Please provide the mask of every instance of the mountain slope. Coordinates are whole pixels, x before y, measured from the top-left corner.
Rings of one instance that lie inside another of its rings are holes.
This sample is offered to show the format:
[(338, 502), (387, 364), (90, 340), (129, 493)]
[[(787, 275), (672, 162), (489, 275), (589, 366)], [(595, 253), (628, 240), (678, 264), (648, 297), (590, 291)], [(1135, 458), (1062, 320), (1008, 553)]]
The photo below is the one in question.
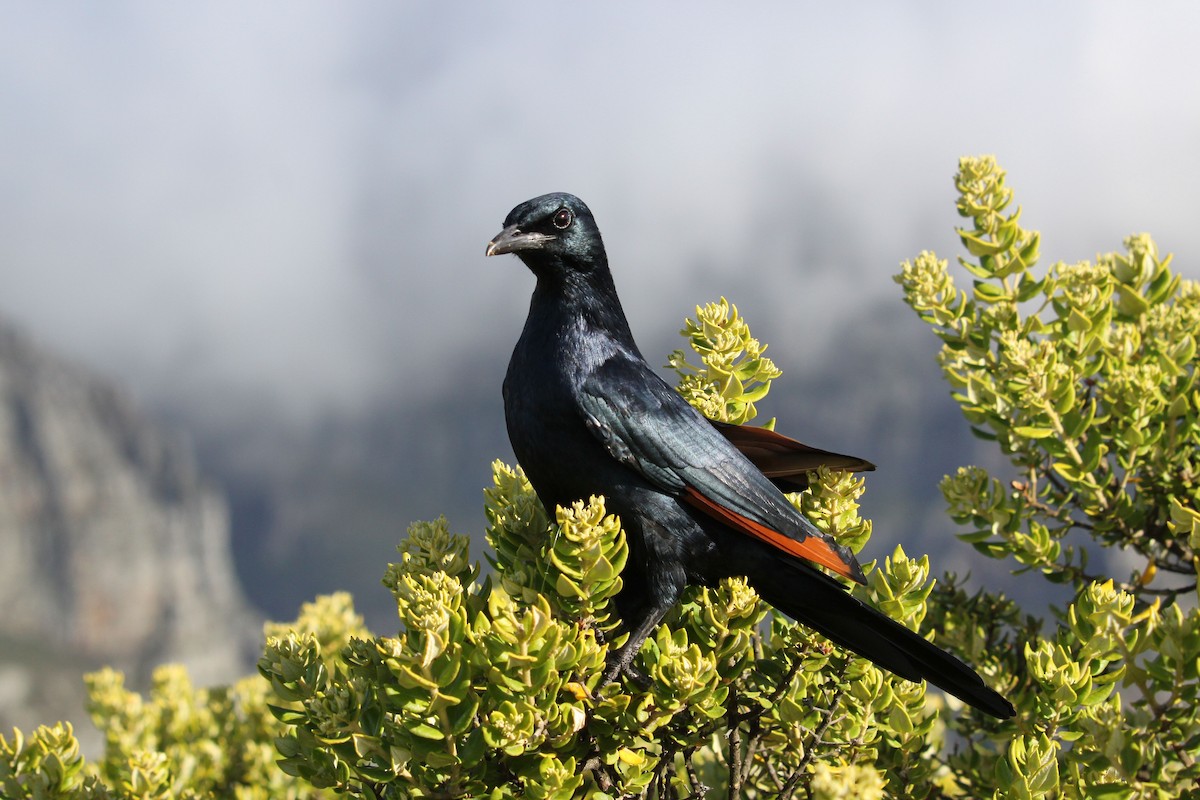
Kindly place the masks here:
[(199, 683), (228, 680), (248, 669), (256, 625), (237, 584), (230, 551), (228, 511), (224, 498), (201, 477), (188, 444), (164, 433), (142, 416), (119, 390), (80, 368), (43, 351), (14, 330), (0, 322), (0, 609), (0, 728), (14, 723), (24, 727), (62, 717), (83, 721), (81, 670), (107, 663), (128, 672), (132, 685), (142, 684), (153, 666), (168, 660), (186, 663)]

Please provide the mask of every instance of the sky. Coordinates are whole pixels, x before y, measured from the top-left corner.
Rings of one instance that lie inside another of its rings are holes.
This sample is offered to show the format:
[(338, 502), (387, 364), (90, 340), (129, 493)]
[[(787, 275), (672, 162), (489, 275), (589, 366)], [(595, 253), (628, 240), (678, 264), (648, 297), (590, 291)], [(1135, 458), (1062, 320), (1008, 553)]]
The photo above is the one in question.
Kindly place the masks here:
[(503, 362), (521, 327), (533, 280), (515, 259), (483, 259), (483, 248), (513, 205), (545, 191), (573, 191), (595, 211), (634, 331), (648, 338), (670, 336), (693, 306), (724, 294), (742, 304), (786, 370), (813, 349), (824, 352), (871, 302), (899, 298), (890, 276), (922, 248), (955, 253), (952, 177), (959, 155), (995, 153), (1025, 209), (1024, 224), (1042, 231), (1044, 260), (1077, 260), (1116, 248), (1127, 233), (1150, 230), (1186, 276), (1199, 277), (1196, 179), (1200, 178), (1200, 5), (1193, 3), (716, 3), (291, 3), (11, 3), (0, 5), (0, 311), (43, 342), (119, 380), (150, 406), (180, 405), (209, 416), (263, 408), (295, 420), (354, 408), (387, 388), (426, 398), (449, 390), (464, 359), (483, 351)]

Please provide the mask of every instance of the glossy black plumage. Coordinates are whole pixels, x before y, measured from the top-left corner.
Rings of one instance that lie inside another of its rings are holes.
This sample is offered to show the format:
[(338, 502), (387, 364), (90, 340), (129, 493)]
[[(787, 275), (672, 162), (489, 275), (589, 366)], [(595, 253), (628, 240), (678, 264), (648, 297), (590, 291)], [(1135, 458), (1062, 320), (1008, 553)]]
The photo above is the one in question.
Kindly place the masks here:
[(506, 418), (513, 450), (547, 509), (601, 493), (626, 530), (631, 550), (617, 607), (631, 636), (609, 663), (608, 677), (629, 670), (639, 647), (688, 584), (712, 585), (727, 576), (742, 575), (773, 605), (837, 643), (910, 680), (926, 680), (998, 718), (1012, 716), (1013, 708), (962, 662), (848, 594), (840, 583), (805, 563), (816, 562), (861, 583), (862, 571), (851, 552), (822, 534), (785, 499), (776, 484), (792, 489), (805, 485), (798, 473), (825, 461), (838, 468), (870, 469), (869, 462), (813, 449), (756, 429), (739, 431), (707, 421), (649, 367), (636, 347), (614, 286), (600, 234), (588, 207), (572, 195), (551, 193), (514, 207), (486, 254), (516, 253), (537, 278), (529, 313), (503, 383)]

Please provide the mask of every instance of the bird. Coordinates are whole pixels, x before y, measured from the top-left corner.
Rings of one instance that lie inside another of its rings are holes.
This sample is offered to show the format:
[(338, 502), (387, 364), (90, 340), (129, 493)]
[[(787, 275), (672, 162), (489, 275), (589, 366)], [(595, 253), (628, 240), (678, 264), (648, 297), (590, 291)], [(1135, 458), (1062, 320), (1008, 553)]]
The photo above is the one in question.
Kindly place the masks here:
[(639, 649), (690, 584), (713, 586), (723, 579), (742, 575), (769, 604), (835, 643), (910, 681), (926, 681), (1000, 720), (1015, 715), (1014, 707), (965, 663), (849, 593), (845, 584), (813, 565), (856, 583), (866, 583), (862, 568), (851, 551), (820, 531), (789, 502), (782, 491), (804, 486), (803, 470), (828, 460), (841, 469), (871, 469), (869, 462), (812, 448), (764, 429), (714, 423), (700, 413), (650, 367), (637, 347), (617, 293), (598, 226), (589, 207), (571, 193), (551, 193), (520, 203), (507, 215), (501, 231), (486, 246), (486, 255), (515, 254), (536, 278), (527, 317), (507, 369), (502, 391), (506, 425), (513, 452), (541, 502), (549, 510), (600, 494), (626, 531), (629, 553), (615, 605), (627, 638), (608, 658), (602, 680), (607, 683), (624, 674), (638, 684), (647, 680), (633, 664)]

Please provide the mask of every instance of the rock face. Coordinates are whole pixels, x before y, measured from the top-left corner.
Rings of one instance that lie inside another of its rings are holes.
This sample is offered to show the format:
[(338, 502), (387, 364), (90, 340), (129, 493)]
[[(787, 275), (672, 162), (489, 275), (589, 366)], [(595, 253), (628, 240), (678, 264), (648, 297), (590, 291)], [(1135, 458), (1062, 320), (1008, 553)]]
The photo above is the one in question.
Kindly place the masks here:
[(227, 681), (248, 670), (257, 628), (239, 589), (230, 552), (228, 511), (223, 497), (201, 477), (189, 446), (148, 422), (119, 390), (85, 371), (41, 350), (0, 322), (0, 727), (18, 723), (24, 729), (62, 717), (83, 722), (81, 671), (103, 664), (125, 670), (134, 686), (143, 683), (153, 666), (169, 660), (186, 663), (199, 684)]

